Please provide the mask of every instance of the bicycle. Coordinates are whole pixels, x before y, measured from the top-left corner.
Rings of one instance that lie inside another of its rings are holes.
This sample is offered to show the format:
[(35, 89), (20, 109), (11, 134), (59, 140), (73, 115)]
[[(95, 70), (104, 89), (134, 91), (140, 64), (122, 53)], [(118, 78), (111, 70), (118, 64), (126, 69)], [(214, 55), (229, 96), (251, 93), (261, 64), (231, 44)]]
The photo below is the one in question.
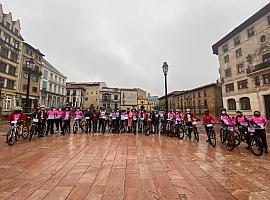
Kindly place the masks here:
[(85, 127), (85, 133), (87, 134), (91, 132), (91, 126), (90, 117), (85, 117), (85, 122), (86, 120)]
[(152, 125), (151, 121), (152, 121), (149, 117), (146, 123), (145, 130), (145, 135), (148, 136), (151, 134), (152, 130)]
[(185, 131), (187, 137), (191, 138), (191, 134), (193, 131), (195, 139), (198, 141), (199, 141), (199, 133), (197, 127), (197, 122), (195, 121), (194, 120), (191, 124), (186, 126)]
[(178, 119), (176, 119), (175, 126), (175, 134), (179, 139), (183, 139), (184, 138), (185, 128), (183, 121), (184, 120)]
[(14, 145), (18, 138), (20, 138), (21, 135), (23, 139), (27, 139), (29, 134), (29, 127), (24, 125), (25, 124), (20, 125), (19, 126), (17, 121), (12, 121), (11, 124), (10, 130), (8, 132), (6, 137), (8, 145), (10, 146)]
[(232, 151), (235, 147), (236, 146), (235, 141), (235, 128), (233, 126), (223, 125), (225, 128), (223, 130), (223, 134), (225, 135), (221, 136), (224, 138), (224, 142), (223, 142), (225, 147), (228, 151)]
[(211, 124), (206, 124), (206, 126), (208, 129), (208, 134), (207, 132), (208, 140), (209, 144), (214, 147), (216, 146), (216, 134), (214, 129), (214, 125), (219, 123), (209, 123)]
[(82, 121), (79, 121), (82, 119), (78, 118), (76, 118), (74, 119), (73, 130), (73, 134), (77, 134), (79, 128), (81, 128), (81, 129), (83, 133), (84, 128), (83, 127), (85, 126), (83, 122), (82, 124)]
[(29, 140), (30, 142), (33, 136), (34, 135), (38, 135), (38, 139), (40, 137), (44, 137), (43, 136), (46, 131), (46, 126), (44, 121), (43, 121), (44, 119), (42, 118), (40, 122), (39, 119), (34, 119), (36, 118), (32, 119), (32, 122), (30, 128), (30, 135)]
[(256, 129), (262, 128), (261, 127), (261, 126), (256, 124), (252, 125), (250, 123), (246, 122), (247, 123), (243, 123), (238, 126), (238, 129), (240, 133), (239, 140), (240, 141), (239, 143), (243, 142), (248, 143), (248, 138), (249, 136), (249, 140), (250, 144), (248, 144), (249, 150), (256, 156), (261, 156), (263, 153), (263, 147), (261, 139), (257, 136), (255, 135), (256, 133)]

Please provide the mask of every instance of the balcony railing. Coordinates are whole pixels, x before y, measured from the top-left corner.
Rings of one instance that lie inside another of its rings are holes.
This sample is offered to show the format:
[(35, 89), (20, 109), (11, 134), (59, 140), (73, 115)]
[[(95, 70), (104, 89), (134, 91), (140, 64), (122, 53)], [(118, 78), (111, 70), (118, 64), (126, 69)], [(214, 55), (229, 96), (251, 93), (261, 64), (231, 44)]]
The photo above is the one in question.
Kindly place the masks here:
[(248, 75), (256, 72), (259, 71), (270, 68), (270, 61), (266, 61), (268, 62), (264, 62), (254, 66), (250, 67), (248, 67), (246, 71)]

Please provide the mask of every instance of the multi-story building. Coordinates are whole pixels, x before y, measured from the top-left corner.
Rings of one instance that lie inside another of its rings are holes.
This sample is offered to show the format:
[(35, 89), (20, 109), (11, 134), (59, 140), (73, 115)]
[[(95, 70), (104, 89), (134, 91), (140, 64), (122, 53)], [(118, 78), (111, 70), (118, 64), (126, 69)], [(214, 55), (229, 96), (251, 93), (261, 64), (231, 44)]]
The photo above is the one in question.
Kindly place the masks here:
[[(20, 63), (20, 67), (18, 71), (19, 76), (18, 83), (18, 87), (19, 105), (25, 108), (27, 90), (28, 86), (28, 77), (30, 73), (29, 97), (29, 107), (31, 110), (37, 107), (39, 103), (40, 97), (40, 86), (42, 71), (41, 73), (42, 65), (42, 59), (44, 55), (37, 49), (30, 45), (30, 44), (23, 42), (22, 57), (21, 55)], [(26, 63), (30, 61), (33, 62), (33, 67), (30, 72)]]
[(212, 84), (205, 85), (200, 87), (189, 90), (175, 94), (173, 97), (173, 104), (175, 109), (178, 109), (184, 111), (188, 108), (192, 110), (193, 113), (200, 115), (204, 113), (204, 109), (209, 109), (210, 113), (215, 114), (213, 115), (218, 115), (220, 114), (220, 110), (223, 106), (222, 101), (222, 90), (220, 84), (216, 83), (212, 83)]
[(40, 86), (41, 94), (40, 104), (46, 105), (48, 107), (61, 107), (65, 105), (66, 99), (66, 81), (67, 77), (57, 70), (54, 66), (50, 64), (47, 60), (43, 59), (42, 68), (42, 74)]
[(120, 101), (121, 103), (120, 108), (123, 110), (136, 108), (137, 106), (137, 101), (138, 97), (137, 99), (138, 92), (137, 94), (137, 89), (132, 89), (122, 88), (121, 90), (120, 88), (121, 97)]
[(99, 105), (103, 106), (108, 112), (110, 112), (114, 109), (120, 109), (120, 103), (121, 93), (119, 89), (117, 88), (113, 88), (103, 87), (100, 91), (100, 101)]
[(73, 108), (77, 107), (84, 108), (83, 106), (85, 98), (85, 88), (84, 88), (80, 85), (74, 85), (67, 83), (66, 86), (66, 105), (67, 105)]
[(80, 87), (84, 89), (85, 90), (84, 97), (82, 104), (82, 108), (84, 109), (88, 108), (95, 109), (99, 109), (100, 107), (99, 101), (100, 99), (100, 91), (102, 88), (103, 87), (107, 87), (106, 83), (104, 82), (69, 82), (68, 85), (74, 87)]
[(233, 30), (215, 44), (212, 47), (214, 54), (218, 55), (220, 67), (219, 70), (222, 84), (223, 100), (224, 106), (228, 109), (230, 114), (234, 113), (235, 109), (241, 109), (248, 115), (252, 115), (255, 110), (259, 110), (265, 116), (270, 120), (270, 41), (270, 3), (264, 7)]
[(147, 92), (139, 88), (136, 88), (137, 92), (137, 108), (138, 110), (143, 109), (147, 111), (150, 111), (150, 106), (148, 101)]
[[(180, 94), (181, 94), (185, 91), (174, 91), (172, 92), (168, 94), (167, 93), (168, 105), (168, 109), (171, 110), (175, 110), (176, 108), (175, 100), (173, 99), (175, 99), (174, 96)], [(166, 97), (165, 95), (159, 98), (159, 102), (160, 110), (161, 110), (165, 111), (166, 107)]]
[(159, 97), (157, 96), (151, 96), (149, 92), (148, 94), (148, 98), (147, 96), (149, 106), (149, 110), (156, 109), (158, 107), (159, 103)]
[(0, 63), (0, 85), (1, 89), (0, 102), (0, 113), (2, 109), (2, 114), (7, 114), (20, 102), (17, 95), (19, 70), (19, 63), (21, 55), (22, 47), (22, 43), (23, 39), (20, 33), (21, 28), (19, 20), (13, 21), (11, 13), (5, 14), (3, 11), (1, 3), (0, 6)]

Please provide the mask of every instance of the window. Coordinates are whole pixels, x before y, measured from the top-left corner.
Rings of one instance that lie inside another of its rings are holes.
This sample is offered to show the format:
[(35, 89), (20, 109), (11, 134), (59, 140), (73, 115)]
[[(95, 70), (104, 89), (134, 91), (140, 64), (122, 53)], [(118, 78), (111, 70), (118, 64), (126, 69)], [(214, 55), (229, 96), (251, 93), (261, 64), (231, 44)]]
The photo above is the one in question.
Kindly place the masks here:
[(199, 93), (198, 91), (198, 97), (202, 96), (201, 95), (200, 91)]
[(270, 16), (267, 17), (268, 23), (270, 26)]
[(261, 77), (257, 76), (254, 78), (255, 86), (260, 86), (260, 78)]
[(242, 52), (241, 48), (240, 48), (236, 50), (236, 58), (238, 58), (242, 56)]
[(5, 79), (5, 78), (0, 76), (0, 87), (4, 87)]
[(260, 38), (260, 42), (262, 43), (266, 42), (267, 38), (266, 35), (262, 35)]
[(227, 68), (226, 70), (225, 68), (225, 76), (227, 77), (231, 77), (232, 75), (231, 68)]
[(47, 81), (43, 80), (42, 83), (42, 88), (43, 90), (47, 90)]
[(76, 90), (73, 90), (73, 91), (72, 95), (75, 96), (76, 96)]
[(15, 76), (16, 72), (16, 68), (12, 66), (9, 66), (9, 68), (8, 73), (14, 76)]
[(239, 45), (241, 41), (240, 40), (240, 36), (236, 36), (238, 37), (234, 38), (234, 44), (235, 46)]
[(102, 94), (102, 100), (105, 101), (110, 101), (111, 99), (111, 94)]
[(270, 73), (268, 74), (264, 74), (263, 77), (263, 83), (266, 84), (270, 84)]
[(23, 90), (27, 90), (27, 85), (25, 83), (23, 86)]
[(57, 76), (55, 74), (55, 79), (54, 79), (56, 83), (57, 81)]
[(3, 109), (8, 110), (12, 109), (11, 108), (11, 97), (7, 96), (7, 97), (3, 99)]
[(248, 88), (248, 81), (246, 80), (241, 80), (243, 81), (239, 81), (237, 82), (238, 86), (238, 89), (244, 89)]
[(263, 62), (267, 62), (270, 61), (270, 53), (266, 53), (268, 54), (262, 55), (262, 58)]
[(11, 60), (15, 62), (17, 62), (18, 56), (16, 53), (12, 52), (11, 51), (10, 58)]
[(9, 22), (6, 22), (6, 26), (5, 24), (6, 28), (10, 29), (10, 27), (11, 27)]
[(5, 63), (1, 62), (0, 63), (0, 72), (2, 72), (6, 73), (6, 69), (7, 65)]
[(10, 89), (14, 89), (14, 81), (13, 80), (9, 80), (8, 78), (7, 83), (7, 88)]
[(237, 70), (238, 74), (240, 74), (245, 73), (245, 69), (244, 64), (238, 64), (237, 66)]
[(114, 95), (114, 100), (118, 100), (118, 95)]
[(235, 99), (229, 99), (227, 100), (228, 106), (228, 110), (236, 110), (236, 103)]
[(255, 31), (254, 27), (251, 27), (251, 28), (247, 30), (248, 37), (251, 37), (255, 35)]
[(224, 53), (228, 51), (228, 44), (225, 44), (223, 47), (223, 51)]
[(9, 50), (5, 48), (2, 46), (1, 48), (0, 55), (6, 58), (8, 58)]
[(52, 91), (52, 84), (50, 83), (49, 87), (49, 91)]
[(6, 43), (10, 43), (10, 39), (12, 38), (8, 35), (9, 34), (3, 33), (2, 38), (2, 40), (6, 42)]
[(243, 110), (251, 110), (250, 101), (251, 100), (247, 97), (242, 97), (244, 98), (240, 98), (240, 109)]
[(44, 69), (43, 76), (44, 79), (48, 79), (48, 71)]
[(195, 98), (195, 93), (193, 93), (193, 98)]
[(224, 63), (228, 63), (229, 61), (229, 55), (226, 55), (224, 58)]
[(234, 83), (229, 83), (231, 84), (228, 84), (224, 87), (226, 87), (226, 92), (234, 91)]
[(86, 96), (85, 101), (88, 101), (88, 98)]
[(208, 96), (207, 95), (207, 91), (205, 89), (204, 91), (204, 97)]
[(37, 93), (37, 87), (32, 87), (32, 91), (33, 93)]
[(67, 90), (66, 95), (69, 96), (70, 96), (70, 90)]
[(12, 44), (13, 47), (18, 49), (19, 47), (19, 42), (17, 40), (13, 39)]
[(33, 75), (32, 79), (34, 82), (38, 82), (38, 77), (34, 76)]
[(208, 108), (208, 104), (207, 100), (204, 100), (204, 108), (207, 109)]

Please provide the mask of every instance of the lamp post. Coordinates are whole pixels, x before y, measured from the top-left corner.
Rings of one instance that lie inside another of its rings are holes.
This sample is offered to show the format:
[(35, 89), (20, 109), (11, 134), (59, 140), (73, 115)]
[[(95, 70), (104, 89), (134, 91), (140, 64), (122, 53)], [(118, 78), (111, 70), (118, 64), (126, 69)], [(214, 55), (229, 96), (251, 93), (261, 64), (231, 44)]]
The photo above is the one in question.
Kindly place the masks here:
[(165, 80), (165, 106), (166, 116), (168, 113), (168, 104), (167, 89), (167, 78), (168, 70), (169, 66), (168, 66), (167, 62), (164, 62), (162, 68), (164, 74)]
[(2, 114), (2, 104), (3, 106), (2, 99), (2, 89), (4, 86), (4, 81), (2, 78), (0, 81), (0, 117)]
[(24, 108), (25, 112), (30, 112), (31, 108), (29, 107), (32, 106), (28, 104), (30, 104), (29, 98), (30, 94), (30, 83), (31, 77), (30, 79), (31, 74), (34, 69), (35, 64), (33, 60), (34, 59), (29, 59), (31, 60), (26, 61), (26, 66), (25, 71), (26, 71), (28, 75), (27, 79), (28, 77), (27, 82), (27, 87), (26, 96)]

